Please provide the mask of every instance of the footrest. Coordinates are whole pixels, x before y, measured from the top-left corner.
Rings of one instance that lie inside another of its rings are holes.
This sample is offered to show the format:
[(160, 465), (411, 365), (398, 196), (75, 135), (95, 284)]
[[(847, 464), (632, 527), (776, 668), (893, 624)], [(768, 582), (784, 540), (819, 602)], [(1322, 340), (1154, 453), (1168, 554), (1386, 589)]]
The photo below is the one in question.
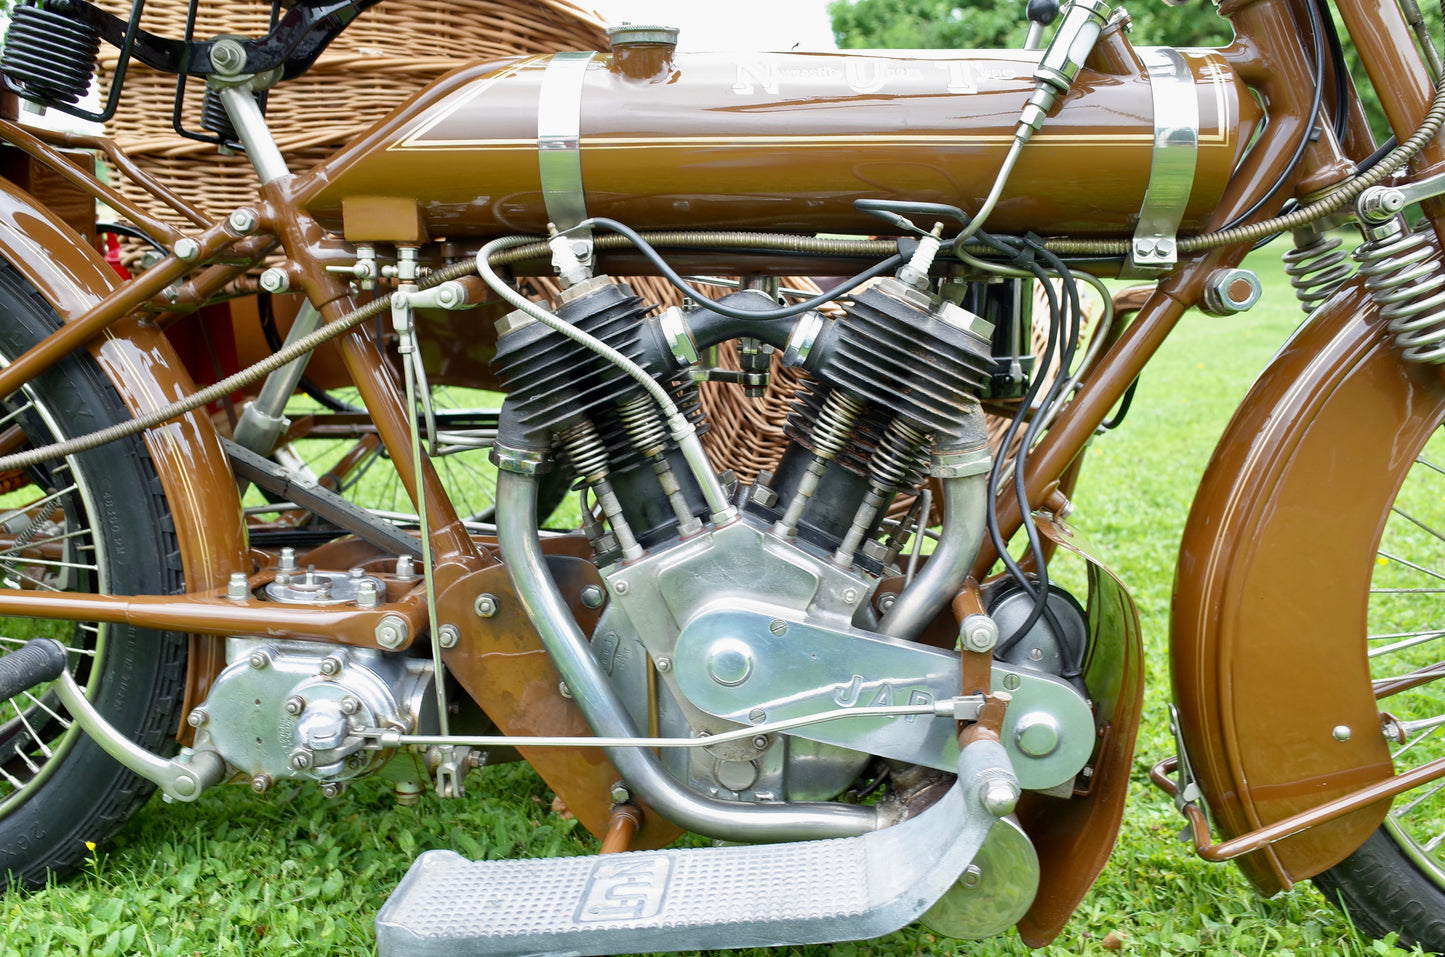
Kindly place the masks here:
[(960, 756), (960, 777), (944, 798), (927, 811), (899, 825), (856, 837), (783, 844), (664, 850), (572, 858), (470, 862), (449, 850), (422, 853), (377, 917), (378, 950), (381, 957), (433, 957), (621, 953), (774, 946), (872, 938), (895, 930), (917, 918), (951, 885), (976, 854), (996, 819), (981, 803), (981, 791), (991, 778), (1011, 774), (1002, 747), (978, 741)]

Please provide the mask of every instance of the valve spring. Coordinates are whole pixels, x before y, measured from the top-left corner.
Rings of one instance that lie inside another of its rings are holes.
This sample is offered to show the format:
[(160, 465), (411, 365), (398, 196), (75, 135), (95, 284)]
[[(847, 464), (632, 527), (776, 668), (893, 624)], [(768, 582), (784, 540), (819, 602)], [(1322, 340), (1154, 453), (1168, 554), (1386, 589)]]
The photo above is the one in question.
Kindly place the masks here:
[(857, 397), (850, 395), (841, 389), (835, 388), (829, 391), (813, 425), (812, 433), (815, 454), (823, 459), (832, 461), (846, 447), (866, 406)]
[(1283, 254), (1284, 268), (1304, 312), (1308, 315), (1347, 281), (1355, 273), (1347, 252), (1339, 250), (1343, 242), (1339, 237), (1326, 236), (1311, 229), (1294, 233), (1295, 247)]
[(572, 469), (585, 483), (594, 485), (606, 479), (610, 473), (607, 451), (591, 421), (583, 418), (557, 436)]
[(1387, 321), (1389, 330), (1407, 361), (1422, 363), (1445, 363), (1445, 277), (1439, 257), (1424, 233), (1410, 233), (1403, 219), (1393, 221), (1393, 231), (1361, 244), (1354, 253), (1366, 278), (1365, 287)]
[(919, 453), (931, 444), (931, 434), (907, 422), (901, 417), (895, 417), (890, 421), (874, 456), (871, 471), (872, 482), (881, 491), (898, 491), (911, 488), (922, 480), (920, 465), (924, 460)]
[[(786, 436), (811, 451), (816, 447), (813, 430), (832, 387), (815, 379), (805, 378), (795, 392), (784, 428)], [(874, 407), (867, 410), (858, 420), (845, 448), (831, 460), (856, 475), (866, 477), (873, 450), (891, 413), (885, 409)]]
[(15, 8), (0, 59), (0, 70), (22, 88), (29, 99), (46, 104), (76, 104), (88, 93), (96, 67), (101, 41), (99, 30), (90, 24), (75, 20), (58, 11), (28, 5)]
[(660, 412), (652, 398), (644, 394), (634, 397), (619, 405), (617, 411), (625, 432), (632, 443), (644, 457), (653, 458), (664, 453), (670, 436), (661, 418)]

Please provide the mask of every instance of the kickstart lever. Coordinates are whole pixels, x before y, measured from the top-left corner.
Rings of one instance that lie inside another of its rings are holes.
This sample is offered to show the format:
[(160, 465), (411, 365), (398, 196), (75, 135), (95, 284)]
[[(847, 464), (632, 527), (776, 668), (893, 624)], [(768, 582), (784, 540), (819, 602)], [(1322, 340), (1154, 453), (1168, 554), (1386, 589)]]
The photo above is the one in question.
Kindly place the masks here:
[(214, 751), (200, 751), (184, 753), (167, 760), (139, 747), (119, 732), (93, 707), (67, 670), (68, 656), (65, 647), (55, 639), (39, 638), (0, 658), (0, 700), (11, 699), (48, 680), (52, 689), (78, 725), (108, 754), (127, 768), (158, 786), (169, 798), (187, 802), (195, 800), (204, 790), (220, 782), (226, 775), (225, 761)]

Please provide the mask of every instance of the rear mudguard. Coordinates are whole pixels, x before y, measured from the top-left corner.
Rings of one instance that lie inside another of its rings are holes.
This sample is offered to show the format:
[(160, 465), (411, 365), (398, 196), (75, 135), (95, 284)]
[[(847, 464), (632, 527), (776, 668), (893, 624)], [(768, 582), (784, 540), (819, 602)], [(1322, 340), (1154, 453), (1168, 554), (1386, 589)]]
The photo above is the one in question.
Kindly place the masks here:
[[(1337, 293), (1296, 332), (1255, 383), (1221, 439), (1199, 488), (1182, 540), (1172, 614), (1173, 683), (1185, 753), (1219, 835), (1231, 839), (1387, 777), (1393, 770), (1370, 685), (1365, 643), (1368, 592), (1377, 546), (1396, 490), (1422, 442), (1445, 418), (1445, 392), (1436, 367), (1404, 363), (1358, 279)], [(1331, 867), (1352, 851), (1384, 820), (1386, 800), (1238, 858), (1248, 878), (1268, 895)]]
[[(212, 424), (201, 409), (146, 432), (146, 442), (169, 507), (188, 591), (224, 586), (231, 572), (248, 570), (240, 501), (235, 480)], [(70, 227), (14, 184), (0, 178), (0, 255), (22, 273), (66, 322), (92, 308), (121, 282), (113, 269)], [(150, 321), (138, 316), (121, 319), (93, 342), (89, 348), (129, 409), (136, 415), (160, 408), (195, 391), (193, 383), (162, 332)], [(192, 673), (200, 677), (215, 661), (204, 663), (220, 648), (218, 639), (192, 639)], [(208, 680), (191, 680), (187, 697), (199, 698)]]

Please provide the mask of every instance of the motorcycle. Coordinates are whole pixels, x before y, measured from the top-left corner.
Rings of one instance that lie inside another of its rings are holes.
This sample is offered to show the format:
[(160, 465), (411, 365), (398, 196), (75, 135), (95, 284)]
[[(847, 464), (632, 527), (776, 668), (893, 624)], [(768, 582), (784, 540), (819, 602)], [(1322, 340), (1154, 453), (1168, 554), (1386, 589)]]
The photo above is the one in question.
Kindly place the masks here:
[[(185, 803), (218, 785), (315, 785), (332, 797), (366, 776), (397, 775), (460, 799), (470, 769), (514, 748), (603, 847), (596, 857), (478, 862), (441, 849), (420, 855), (375, 920), (381, 954), (614, 953), (863, 940), (920, 920), (936, 934), (974, 940), (1016, 930), (1033, 947), (1052, 941), (1104, 866), (1120, 824), (1142, 702), (1143, 652), (1130, 594), (1063, 523), (1080, 454), (1187, 309), (1234, 315), (1258, 300), (1259, 278), (1239, 265), (1253, 245), (1290, 231), (1289, 271), (1310, 315), (1243, 400), (1199, 486), (1177, 568), (1170, 644), (1178, 754), (1153, 769), (1208, 861), (1236, 861), (1261, 894), (1313, 877), (1365, 931), (1445, 949), (1445, 864), (1437, 853), (1440, 629), (1430, 624), (1429, 542), (1444, 540), (1417, 503), (1427, 444), (1445, 417), (1445, 279), (1440, 252), (1445, 79), (1421, 17), (1346, 0), (1335, 5), (1395, 135), (1375, 143), (1328, 8), (1311, 0), (1226, 0), (1237, 40), (1221, 50), (1134, 47), (1125, 14), (1100, 0), (1069, 0), (1043, 49), (896, 54), (682, 54), (666, 27), (614, 27), (609, 50), (481, 61), (445, 75), (316, 168), (293, 174), (265, 121), (266, 91), (305, 72), (371, 0), (295, 0), (257, 37), (164, 37), (80, 0), (18, 6), (0, 68), (24, 99), (103, 120), (132, 63), (205, 82), (208, 141), (249, 158), (257, 197), (216, 220), (150, 183), (189, 226), (167, 224), (61, 149), (95, 148), (146, 187), (112, 142), (0, 123), (0, 137), (52, 177), (113, 208), (160, 256), (124, 280), (53, 206), (1, 180), (0, 476), (22, 501), (0, 514), (0, 614), (13, 624), (0, 670), (0, 871), (22, 886), (74, 868), (156, 789)], [(305, 300), (264, 358), (199, 388), (165, 334), (181, 315), (256, 292)], [(718, 469), (704, 445), (700, 381), (764, 392), (775, 365), (800, 373), (777, 466), (743, 477)], [(1111, 308), (1082, 349), (1080, 290), (1104, 276), (1154, 279), (1146, 298)], [(339, 357), (350, 394), (298, 415), (287, 403), (324, 350)], [(411, 509), (382, 508), (348, 476), (383, 458)], [(495, 503), (474, 501), (444, 466), (484, 454), (495, 466)], [(107, 107), (78, 107), (103, 41), (119, 50)], [(499, 408), (447, 408), (434, 388), (447, 382), (506, 391)], [(662, 276), (687, 298), (662, 309), (613, 276)], [(819, 295), (785, 295), (776, 276), (848, 277)], [(342, 450), (319, 471), (292, 454), (306, 440)], [(1348, 225), (1362, 234), (1353, 271), (1327, 230)], [(735, 291), (705, 296), (689, 276), (741, 276)], [(1088, 569), (1071, 590), (1049, 571), (1066, 554)], [(685, 829), (720, 846), (667, 847)], [(210, 413), (249, 394), (233, 423)], [(737, 342), (736, 370), (713, 355)], [(988, 413), (1007, 423), (991, 445)]]

